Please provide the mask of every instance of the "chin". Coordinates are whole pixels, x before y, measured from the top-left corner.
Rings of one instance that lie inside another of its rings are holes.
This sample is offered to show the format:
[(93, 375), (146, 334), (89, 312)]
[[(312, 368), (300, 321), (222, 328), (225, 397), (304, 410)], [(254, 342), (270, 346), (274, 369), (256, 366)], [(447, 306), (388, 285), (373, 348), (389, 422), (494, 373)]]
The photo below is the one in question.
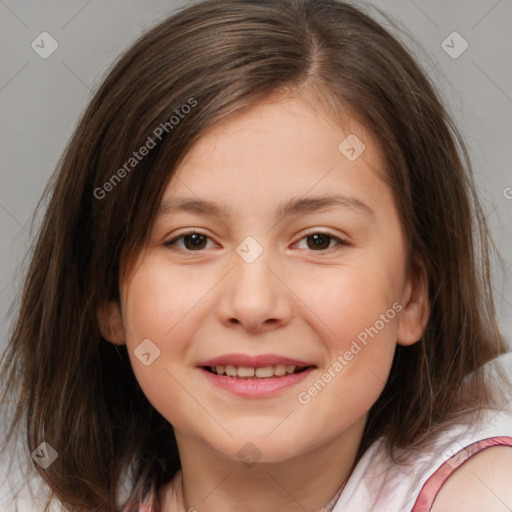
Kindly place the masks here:
[(256, 463), (275, 463), (282, 462), (297, 456), (307, 450), (301, 445), (300, 441), (289, 437), (276, 435), (274, 439), (270, 439), (272, 434), (268, 437), (264, 434), (257, 435), (238, 437), (234, 440), (230, 441), (227, 456), (234, 460), (246, 462), (248, 466)]

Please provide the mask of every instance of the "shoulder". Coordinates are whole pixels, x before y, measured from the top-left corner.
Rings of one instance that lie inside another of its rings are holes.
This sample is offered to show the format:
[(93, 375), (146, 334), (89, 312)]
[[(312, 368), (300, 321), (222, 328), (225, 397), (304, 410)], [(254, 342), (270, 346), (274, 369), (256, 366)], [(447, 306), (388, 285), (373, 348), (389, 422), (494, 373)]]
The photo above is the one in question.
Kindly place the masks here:
[(496, 512), (510, 512), (512, 508), (512, 446), (494, 446), (486, 449), (473, 456), (452, 473), (440, 490), (431, 508), (431, 512), (451, 512), (455, 510), (463, 510), (467, 512), (480, 512), (484, 510), (492, 510)]

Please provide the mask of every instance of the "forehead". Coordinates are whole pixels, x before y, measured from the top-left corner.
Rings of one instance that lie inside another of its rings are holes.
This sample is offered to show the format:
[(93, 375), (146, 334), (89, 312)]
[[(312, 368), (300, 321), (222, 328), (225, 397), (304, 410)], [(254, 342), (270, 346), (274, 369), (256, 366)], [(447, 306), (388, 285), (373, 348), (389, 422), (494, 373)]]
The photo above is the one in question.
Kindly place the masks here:
[(379, 177), (384, 171), (376, 144), (358, 122), (348, 117), (343, 118), (343, 128), (337, 127), (321, 110), (303, 97), (292, 96), (275, 98), (254, 104), (218, 123), (204, 133), (188, 152), (174, 173), (165, 191), (162, 204), (164, 208), (176, 205), (176, 198), (217, 203), (219, 213), (229, 214), (231, 203), (241, 206), (250, 198), (255, 198), (259, 208), (279, 203), (281, 211), (295, 207), (290, 202), (283, 204), (286, 199), (308, 196), (342, 195), (357, 208), (358, 197), (365, 191), (376, 193), (385, 184)]

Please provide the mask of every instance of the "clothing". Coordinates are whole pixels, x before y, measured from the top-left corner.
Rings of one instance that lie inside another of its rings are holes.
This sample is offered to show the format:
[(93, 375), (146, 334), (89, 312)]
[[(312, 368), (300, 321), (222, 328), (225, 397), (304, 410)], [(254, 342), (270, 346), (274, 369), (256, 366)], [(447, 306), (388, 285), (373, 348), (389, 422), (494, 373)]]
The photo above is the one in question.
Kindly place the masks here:
[[(358, 462), (332, 512), (430, 512), (433, 501), (443, 482), (455, 468), (468, 458), (493, 445), (512, 446), (512, 401), (501, 411), (485, 411), (481, 420), (470, 428), (465, 424), (452, 427), (426, 449), (409, 454), (401, 464), (394, 464), (384, 449), (384, 444), (382, 439), (372, 444)], [(508, 352), (493, 362), (502, 365), (507, 376), (512, 374), (512, 353)]]
[[(442, 485), (458, 467), (471, 457), (492, 446), (509, 446), (512, 450), (512, 400), (500, 411), (491, 410), (483, 412), (481, 420), (470, 427), (466, 424), (452, 426), (426, 448), (413, 452), (403, 452), (399, 465), (393, 462), (387, 452), (382, 438), (374, 442), (366, 451), (358, 462), (339, 497), (335, 497), (336, 503), (331, 512), (430, 512), (433, 502)], [(488, 364), (501, 364), (507, 375), (512, 375), (512, 351)], [(159, 512), (140, 505), (138, 512)]]
[(501, 436), (478, 441), (458, 452), (440, 466), (430, 477), (422, 488), (411, 512), (429, 512), (436, 497), (442, 486), (451, 474), (472, 456), (491, 446), (507, 446), (512, 447), (512, 437)]

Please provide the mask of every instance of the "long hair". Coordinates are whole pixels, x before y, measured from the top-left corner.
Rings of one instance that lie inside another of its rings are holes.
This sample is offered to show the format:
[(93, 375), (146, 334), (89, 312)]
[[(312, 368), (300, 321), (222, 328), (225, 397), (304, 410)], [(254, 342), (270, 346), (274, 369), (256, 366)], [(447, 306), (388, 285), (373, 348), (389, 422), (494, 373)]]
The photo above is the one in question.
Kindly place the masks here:
[[(392, 447), (415, 447), (465, 412), (490, 402), (490, 386), (480, 367), (506, 350), (496, 322), (492, 293), (489, 255), (492, 244), (476, 193), (466, 147), (433, 85), (400, 41), (363, 10), (335, 0), (207, 0), (183, 8), (144, 34), (115, 63), (85, 110), (46, 190), (47, 208), (26, 275), (18, 314), (1, 367), (3, 397), (15, 397), (7, 442), (23, 421), (28, 454), (46, 441), (59, 455), (47, 469), (32, 464), (57, 498), (72, 512), (83, 510), (117, 511), (147, 497), (156, 503), (156, 489), (171, 480), (181, 466), (172, 425), (148, 402), (134, 375), (125, 346), (117, 347), (101, 337), (95, 313), (100, 302), (119, 299), (119, 275), (147, 241), (165, 186), (193, 143), (219, 121), (279, 91), (291, 90), (311, 99), (334, 123), (342, 123), (339, 112), (350, 111), (358, 118), (378, 146), (386, 167), (386, 180), (393, 191), (407, 243), (411, 273), (424, 271), (432, 311), (422, 339), (410, 347), (397, 347), (388, 383), (370, 411), (358, 455), (382, 435)], [(119, 493), (129, 467), (133, 470), (131, 502), (120, 502)], [(139, 149), (151, 146), (144, 156)]]

